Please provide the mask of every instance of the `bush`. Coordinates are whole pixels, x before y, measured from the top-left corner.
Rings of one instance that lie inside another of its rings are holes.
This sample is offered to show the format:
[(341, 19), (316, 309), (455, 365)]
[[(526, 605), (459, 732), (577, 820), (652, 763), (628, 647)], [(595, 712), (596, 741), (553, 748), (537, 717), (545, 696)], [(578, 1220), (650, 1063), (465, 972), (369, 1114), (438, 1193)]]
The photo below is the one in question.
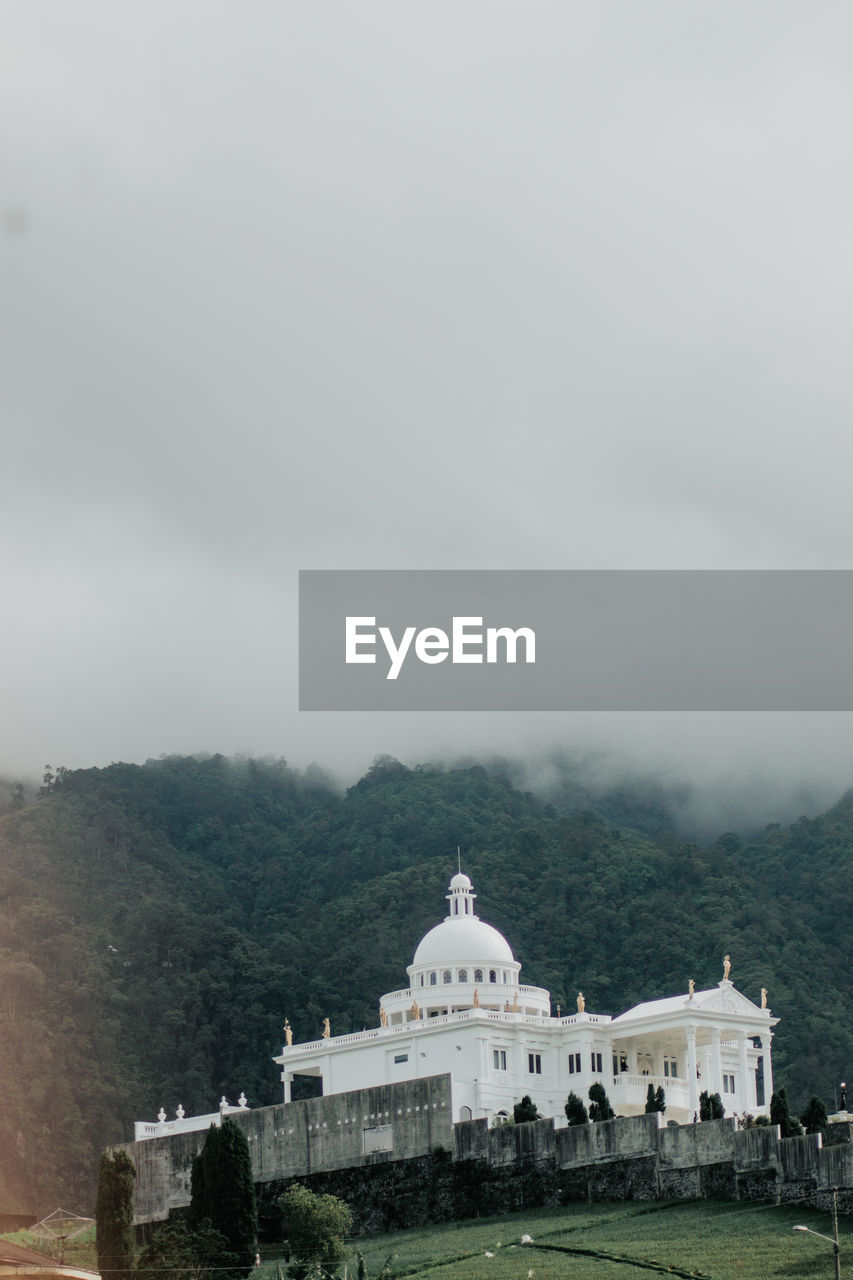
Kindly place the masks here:
[(582, 1101), (574, 1092), (570, 1092), (565, 1107), (565, 1112), (569, 1126), (583, 1125), (589, 1123), (589, 1116), (587, 1110)]
[(590, 1103), (589, 1110), (589, 1119), (594, 1122), (606, 1121), (614, 1118), (614, 1113), (602, 1084), (597, 1082), (590, 1086), (588, 1095)]
[(529, 1095), (525, 1095), (519, 1103), (514, 1104), (513, 1113), (513, 1119), (516, 1124), (538, 1120), (540, 1116), (537, 1108), (531, 1099)]

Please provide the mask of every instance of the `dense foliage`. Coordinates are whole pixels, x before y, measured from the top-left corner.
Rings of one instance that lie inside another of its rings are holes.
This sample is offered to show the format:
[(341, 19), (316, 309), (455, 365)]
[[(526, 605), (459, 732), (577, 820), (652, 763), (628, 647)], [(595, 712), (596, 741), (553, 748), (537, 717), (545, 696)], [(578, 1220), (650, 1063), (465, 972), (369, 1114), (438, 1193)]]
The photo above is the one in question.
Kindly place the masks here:
[[(215, 1111), (220, 1097), (245, 1091), (253, 1107), (281, 1099), (271, 1056), (280, 1049), (285, 1015), (297, 1041), (318, 1035), (327, 1016), (334, 1035), (376, 1024), (376, 996), (400, 985), (417, 941), (441, 914), (458, 844), (478, 892), (478, 912), (506, 934), (523, 966), (524, 980), (550, 988), (554, 1003), (568, 1008), (581, 988), (589, 1010), (615, 1014), (640, 1001), (684, 990), (691, 975), (700, 990), (720, 981), (722, 954), (731, 953), (735, 985), (757, 1002), (763, 985), (781, 1022), (774, 1040), (774, 1073), (803, 1108), (813, 1092), (832, 1103), (834, 1084), (845, 1076), (853, 1043), (850, 984), (853, 793), (826, 814), (746, 841), (729, 832), (705, 850), (666, 831), (658, 802), (645, 830), (642, 799), (602, 799), (600, 812), (562, 813), (514, 787), (507, 775), (478, 767), (413, 769), (383, 758), (343, 796), (316, 769), (300, 774), (279, 761), (229, 760), (215, 755), (75, 771), (51, 771), (40, 798), (10, 801), (0, 823), (0, 1078), (15, 1081), (15, 1106), (0, 1110), (0, 1203), (11, 1209), (92, 1211), (98, 1155), (106, 1144), (130, 1137), (132, 1122), (183, 1106), (189, 1114)], [(633, 827), (607, 820), (615, 813), (632, 816)]]

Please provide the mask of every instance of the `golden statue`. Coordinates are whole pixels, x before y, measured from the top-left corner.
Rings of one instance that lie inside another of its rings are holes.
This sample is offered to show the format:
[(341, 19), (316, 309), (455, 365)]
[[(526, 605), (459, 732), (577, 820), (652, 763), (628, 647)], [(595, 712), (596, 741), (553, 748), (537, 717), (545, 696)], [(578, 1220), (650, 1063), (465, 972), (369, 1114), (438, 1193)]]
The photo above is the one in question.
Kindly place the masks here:
[(516, 991), (514, 994), (512, 1005), (512, 1011), (515, 1013), (519, 1012), (518, 994)]
[(479, 988), (475, 986), (473, 996), (473, 1008), (480, 1008)]
[(412, 1020), (419, 1020), (420, 1016), (420, 1010), (418, 1004), (416, 1000), (414, 1000), (410, 1010), (411, 1014)]
[(730, 956), (726, 954), (723, 961), (723, 980), (728, 982), (731, 968)]
[(284, 1028), (285, 1042), (286, 1046), (292, 1046), (293, 1040), (293, 1032), (288, 1018), (285, 1019)]
[(761, 1002), (760, 1006), (763, 1010), (767, 1008), (767, 995), (768, 993), (766, 988), (762, 987), (761, 990)]
[(331, 1038), (330, 1023), (330, 1019), (327, 1017), (323, 1019), (323, 1027), (322, 1038)]
[(582, 992), (579, 992), (577, 998), (577, 1009), (579, 1013), (583, 1013), (585, 1010), (585, 999)]
[(380, 1023), (382, 1027), (386, 1027), (388, 1024), (388, 1020), (387, 1013), (384, 1007), (380, 1006), (379, 1019), (380, 1017)]
[(690, 977), (688, 984), (689, 999), (692, 1000), (694, 996), (695, 984), (694, 979)]

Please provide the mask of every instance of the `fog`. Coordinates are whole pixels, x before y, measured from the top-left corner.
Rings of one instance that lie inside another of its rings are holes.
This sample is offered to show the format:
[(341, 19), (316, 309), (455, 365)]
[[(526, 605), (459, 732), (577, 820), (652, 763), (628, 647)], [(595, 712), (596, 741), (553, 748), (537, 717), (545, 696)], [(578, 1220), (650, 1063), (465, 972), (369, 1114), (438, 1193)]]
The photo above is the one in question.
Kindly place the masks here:
[(832, 801), (853, 779), (849, 715), (300, 715), (296, 695), (296, 573), (303, 568), (848, 568), (851, 556), (850, 481), (851, 167), (846, 164), (853, 12), (836, 4), (623, 2), (344, 4), (77, 1), (9, 0), (0, 13), (0, 209), (3, 621), (0, 631), (0, 770), (10, 776), (188, 751), (253, 752), (320, 764), (351, 780), (381, 751), (411, 762), (501, 753), (539, 765), (554, 748), (695, 788), (693, 806), (709, 826), (796, 813)]

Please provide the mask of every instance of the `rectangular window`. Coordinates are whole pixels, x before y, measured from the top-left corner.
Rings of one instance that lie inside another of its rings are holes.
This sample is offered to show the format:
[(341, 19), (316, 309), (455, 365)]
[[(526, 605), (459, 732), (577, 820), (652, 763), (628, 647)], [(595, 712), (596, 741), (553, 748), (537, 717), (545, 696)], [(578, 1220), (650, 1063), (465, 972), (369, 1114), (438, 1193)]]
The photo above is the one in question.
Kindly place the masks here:
[(408, 1062), (408, 1053), (402, 1053), (394, 1055), (394, 1063), (399, 1064)]
[(537, 1053), (528, 1053), (528, 1073), (540, 1075), (542, 1074), (542, 1068), (541, 1055)]
[(735, 1094), (735, 1079), (734, 1075), (724, 1074), (723, 1077), (723, 1088), (724, 1092)]
[(493, 1067), (497, 1070), (507, 1070), (507, 1055), (505, 1050), (493, 1049)]
[(612, 1060), (613, 1064), (613, 1072), (614, 1076), (619, 1075), (619, 1060), (617, 1055), (613, 1054)]
[(591, 1052), (591, 1072), (601, 1074), (602, 1072), (602, 1053)]
[(670, 1057), (664, 1057), (664, 1076), (670, 1078), (678, 1078), (678, 1064), (677, 1059)]

